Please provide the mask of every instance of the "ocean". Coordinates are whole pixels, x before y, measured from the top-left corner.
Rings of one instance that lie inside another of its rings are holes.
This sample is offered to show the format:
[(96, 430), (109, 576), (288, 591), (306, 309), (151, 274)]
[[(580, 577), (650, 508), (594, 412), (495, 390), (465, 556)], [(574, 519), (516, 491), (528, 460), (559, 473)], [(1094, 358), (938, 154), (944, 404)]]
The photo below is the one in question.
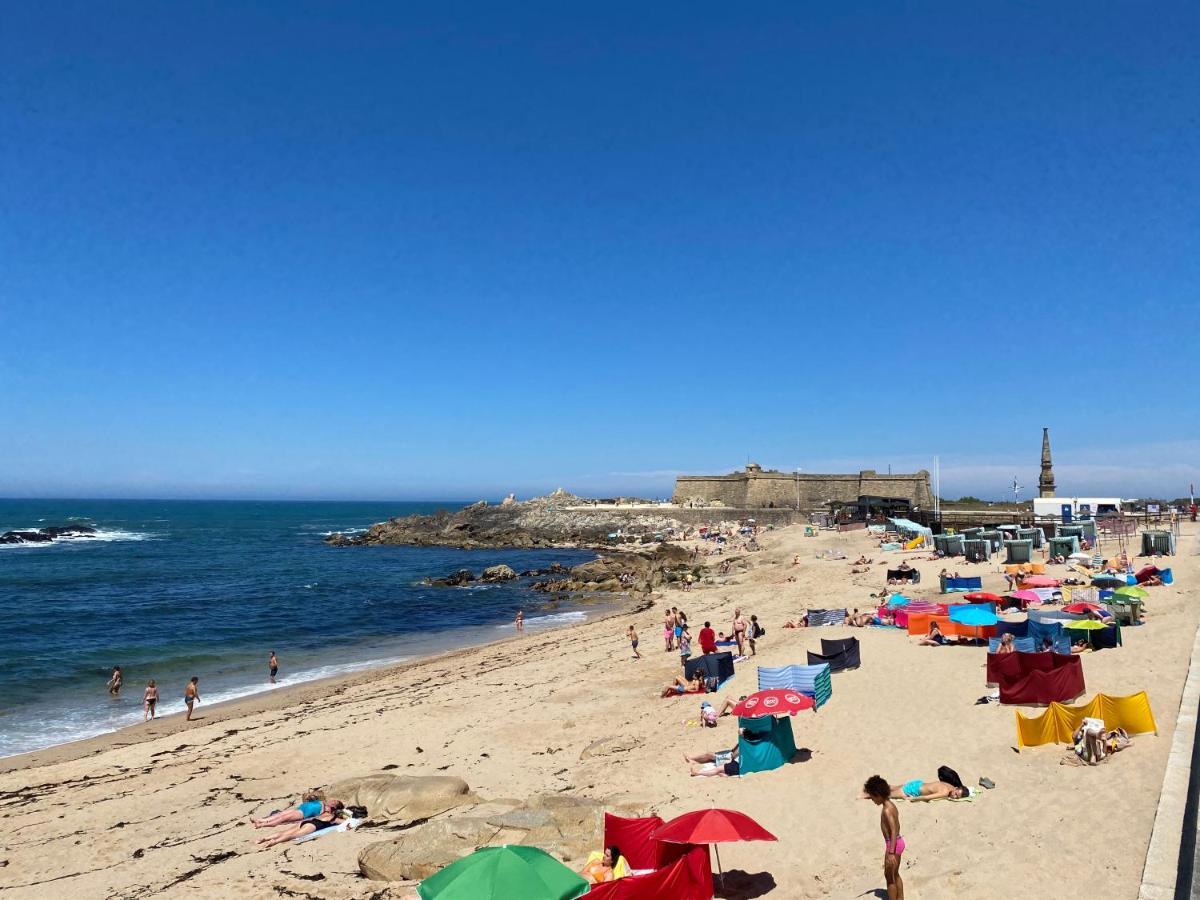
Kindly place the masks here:
[[(459, 508), (461, 503), (275, 502), (0, 500), (0, 531), (72, 524), (95, 525), (98, 535), (32, 545), (0, 545), (0, 756), (7, 756), (107, 732), (141, 721), (143, 687), (151, 677), (159, 684), (159, 715), (181, 712), (183, 688), (192, 675), (200, 676), (201, 706), (332, 675), (373, 667), (512, 634), (515, 611), (523, 608), (529, 631), (580, 621), (606, 608), (586, 601), (557, 601), (529, 590), (529, 580), (454, 588), (424, 587), (422, 578), (505, 563), (519, 572), (559, 563), (570, 566), (594, 557), (593, 552), (564, 550), (464, 550), (406, 547), (333, 548), (322, 542), (327, 533), (362, 528), (392, 516)], [(105, 688), (114, 666), (122, 667), (125, 684), (115, 701)], [(271, 650), (280, 657), (277, 685), (269, 684), (267, 663)]]

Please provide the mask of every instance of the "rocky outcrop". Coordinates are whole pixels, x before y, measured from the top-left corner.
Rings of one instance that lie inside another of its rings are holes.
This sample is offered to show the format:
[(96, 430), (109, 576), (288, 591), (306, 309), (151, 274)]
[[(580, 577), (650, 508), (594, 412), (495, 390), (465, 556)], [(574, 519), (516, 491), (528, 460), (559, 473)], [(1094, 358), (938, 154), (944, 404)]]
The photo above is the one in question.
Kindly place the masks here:
[(97, 533), (97, 529), (91, 526), (81, 525), (68, 525), (66, 526), (51, 526), (34, 530), (15, 530), (7, 531), (0, 535), (0, 544), (48, 543), (61, 538), (70, 538), (93, 535)]
[(641, 810), (626, 804), (614, 804), (572, 795), (534, 795), (525, 801), (495, 801), (470, 809), (457, 810), (450, 816), (420, 825), (397, 838), (372, 844), (362, 850), (358, 859), (360, 871), (368, 878), (379, 881), (420, 880), (479, 848), (504, 844), (519, 844), (536, 846), (577, 868), (590, 851), (599, 848), (603, 835), (603, 814), (605, 810), (635, 815)]
[(598, 547), (621, 543), (653, 542), (670, 528), (679, 527), (680, 523), (666, 515), (650, 512), (642, 513), (595, 505), (562, 490), (548, 496), (519, 502), (509, 498), (495, 507), (479, 501), (456, 512), (442, 511), (433, 514), (402, 517), (375, 524), (362, 533), (332, 535), (325, 540), (336, 546), (376, 545), (381, 544), (443, 546), (466, 548)]
[(365, 806), (370, 820), (397, 825), (407, 825), (476, 801), (465, 781), (454, 776), (415, 776), (380, 773), (336, 782), (323, 792), (326, 797), (341, 800), (348, 806)]
[(688, 574), (698, 575), (702, 569), (691, 561), (690, 553), (679, 545), (664, 543), (649, 551), (629, 552), (610, 554), (571, 568), (564, 577), (535, 582), (531, 589), (543, 592), (577, 592), (652, 591), (664, 584), (682, 579)]
[(454, 573), (443, 578), (427, 579), (427, 583), (434, 586), (445, 587), (455, 587), (465, 585), (475, 581), (475, 576), (469, 569), (460, 569)]
[(485, 568), (479, 580), (490, 583), (515, 580), (519, 576), (512, 568), (507, 565), (502, 564)]

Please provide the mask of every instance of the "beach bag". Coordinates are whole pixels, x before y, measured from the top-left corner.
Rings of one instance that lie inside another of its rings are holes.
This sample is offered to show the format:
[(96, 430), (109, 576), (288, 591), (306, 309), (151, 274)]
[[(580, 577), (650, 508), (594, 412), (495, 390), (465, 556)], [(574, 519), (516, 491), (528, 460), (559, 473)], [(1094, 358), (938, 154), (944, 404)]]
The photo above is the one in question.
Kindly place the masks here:
[(754, 625), (754, 632), (752, 636), (757, 639), (765, 635), (767, 630), (757, 623), (753, 623)]

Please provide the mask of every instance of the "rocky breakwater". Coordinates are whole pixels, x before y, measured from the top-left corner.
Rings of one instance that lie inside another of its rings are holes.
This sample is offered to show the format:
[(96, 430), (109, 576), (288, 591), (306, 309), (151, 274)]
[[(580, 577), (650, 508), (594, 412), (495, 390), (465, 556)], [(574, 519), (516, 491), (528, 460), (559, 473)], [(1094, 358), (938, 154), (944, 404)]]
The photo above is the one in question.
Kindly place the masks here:
[(97, 531), (94, 527), (83, 525), (69, 525), (65, 526), (52, 526), (31, 530), (11, 530), (0, 534), (0, 544), (15, 544), (48, 543), (61, 539), (68, 539), (95, 535)]
[(664, 543), (648, 550), (613, 553), (571, 568), (563, 576), (534, 582), (531, 587), (534, 591), (575, 593), (635, 591), (648, 593), (666, 584), (684, 579), (689, 573), (698, 578), (703, 569), (693, 563), (690, 552), (676, 544)]
[(364, 532), (352, 534), (335, 533), (325, 540), (335, 546), (412, 545), (466, 548), (496, 548), (609, 547), (615, 542), (609, 535), (619, 535), (618, 543), (650, 543), (667, 531), (680, 526), (678, 521), (661, 514), (636, 512), (618, 507), (589, 506), (585, 500), (560, 489), (547, 496), (523, 501), (508, 499), (499, 505), (480, 501), (455, 512), (443, 511), (428, 515), (415, 515), (395, 518), (373, 525)]

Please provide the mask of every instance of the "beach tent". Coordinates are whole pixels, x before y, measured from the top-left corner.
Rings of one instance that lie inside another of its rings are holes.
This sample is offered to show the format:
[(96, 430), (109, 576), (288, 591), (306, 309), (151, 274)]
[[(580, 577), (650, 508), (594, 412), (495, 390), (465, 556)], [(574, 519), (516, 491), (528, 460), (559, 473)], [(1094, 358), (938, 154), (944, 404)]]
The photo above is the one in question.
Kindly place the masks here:
[(1004, 547), (1006, 551), (1008, 563), (1027, 563), (1032, 561), (1033, 547), (1032, 541), (1028, 540), (1013, 540), (1004, 542)]
[(1003, 533), (998, 530), (993, 529), (991, 530), (985, 530), (980, 533), (978, 537), (989, 542), (991, 552), (1000, 552), (1004, 539)]
[(1104, 625), (1094, 620), (1089, 620), (1076, 623), (1065, 623), (1064, 627), (1070, 632), (1070, 640), (1075, 641), (1086, 639), (1092, 650), (1112, 649), (1123, 644), (1120, 625), (1115, 623)]
[(921, 525), (905, 518), (889, 518), (888, 521), (892, 527), (891, 529), (901, 535), (903, 540), (909, 541), (915, 538), (922, 538), (932, 542), (933, 534), (932, 529)]
[(786, 764), (796, 753), (791, 716), (767, 716), (755, 718), (738, 718), (739, 728), (743, 730), (738, 740), (739, 753), (738, 757), (740, 774), (744, 775), (774, 770)]
[(855, 637), (833, 640), (821, 638), (821, 653), (807, 652), (807, 660), (809, 665), (818, 665), (825, 663), (829, 665), (832, 672), (842, 671), (848, 669), (858, 668), (861, 664), (859, 639)]
[(725, 652), (704, 654), (687, 660), (684, 664), (684, 678), (690, 682), (698, 669), (703, 670), (710, 684), (715, 679), (715, 684), (719, 685), (724, 683), (735, 675), (733, 657), (731, 652)]
[(1079, 540), (1077, 536), (1071, 536), (1067, 537), (1056, 537), (1049, 539), (1049, 551), (1050, 556), (1061, 556), (1065, 558), (1080, 550)]
[(848, 611), (843, 607), (838, 609), (809, 609), (807, 612), (809, 627), (813, 627), (833, 625), (843, 625)]
[(671, 849), (681, 845), (664, 844), (652, 839), (651, 834), (665, 822), (658, 816), (635, 818), (622, 817), (605, 812), (604, 817), (604, 847), (617, 846), (629, 867), (634, 870), (654, 870), (662, 865), (661, 853), (664, 848)]
[(982, 589), (982, 578), (977, 576), (969, 577), (962, 577), (940, 576), (940, 584), (942, 593), (977, 591)]
[(968, 562), (984, 562), (990, 560), (991, 552), (991, 544), (988, 540), (976, 538), (967, 538), (964, 542), (964, 555)]
[(1084, 693), (1085, 687), (1081, 659), (1076, 655), (1047, 652), (1017, 652), (1006, 654), (989, 654), (987, 658), (987, 684), (999, 684), (1000, 702), (1004, 704), (1045, 704), (1072, 700)]
[[(660, 900), (668, 897), (680, 900), (711, 900), (713, 893), (713, 881), (709, 851), (708, 847), (689, 844), (678, 844), (685, 852), (671, 863), (651, 872), (631, 876), (593, 886), (586, 896), (587, 900)], [(624, 846), (618, 843), (618, 847), (624, 852)], [(657, 842), (662, 846), (667, 846), (666, 842)]]
[(1169, 531), (1145, 531), (1142, 535), (1142, 555), (1153, 555), (1157, 554), (1170, 555), (1175, 555), (1175, 541), (1173, 533)]
[(832, 690), (831, 669), (827, 663), (818, 665), (794, 665), (779, 667), (758, 667), (758, 690), (762, 690), (790, 688), (813, 698), (817, 709), (831, 699)]
[(950, 534), (934, 535), (934, 544), (935, 550), (947, 557), (961, 555), (963, 551), (964, 541), (962, 535)]
[(1104, 721), (1106, 729), (1124, 728), (1129, 734), (1158, 733), (1146, 692), (1142, 691), (1132, 695), (1117, 698), (1099, 693), (1084, 705), (1070, 706), (1059, 703), (1051, 703), (1048, 709), (1039, 716), (1029, 717), (1015, 710), (1019, 747), (1037, 746), (1048, 743), (1072, 743), (1072, 737), (1084, 718), (1098, 718)]
[(1016, 532), (1016, 540), (1030, 540), (1034, 549), (1041, 549), (1045, 541), (1045, 535), (1041, 528), (1018, 528)]
[(1082, 526), (1077, 524), (1065, 525), (1060, 524), (1055, 526), (1055, 537), (1069, 537), (1073, 536), (1082, 539), (1086, 533)]

